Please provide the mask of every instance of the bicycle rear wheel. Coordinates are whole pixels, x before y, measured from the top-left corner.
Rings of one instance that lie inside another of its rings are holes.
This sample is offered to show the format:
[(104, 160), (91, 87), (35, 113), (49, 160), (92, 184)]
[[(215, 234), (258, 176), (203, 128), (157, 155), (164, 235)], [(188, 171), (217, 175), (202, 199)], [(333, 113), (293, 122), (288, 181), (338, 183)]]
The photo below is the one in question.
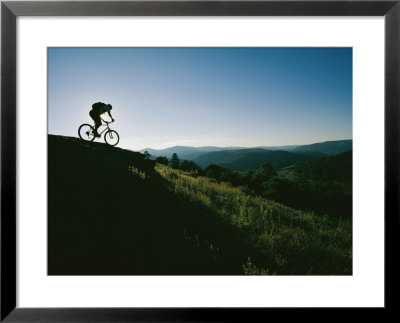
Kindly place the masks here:
[(118, 144), (119, 140), (119, 136), (117, 132), (113, 130), (109, 130), (104, 134), (104, 138), (106, 143), (111, 146), (114, 146)]
[(79, 127), (78, 132), (79, 137), (82, 139), (82, 140), (91, 142), (92, 141), (96, 138), (95, 137), (93, 133), (94, 129), (91, 125), (87, 124), (83, 124)]

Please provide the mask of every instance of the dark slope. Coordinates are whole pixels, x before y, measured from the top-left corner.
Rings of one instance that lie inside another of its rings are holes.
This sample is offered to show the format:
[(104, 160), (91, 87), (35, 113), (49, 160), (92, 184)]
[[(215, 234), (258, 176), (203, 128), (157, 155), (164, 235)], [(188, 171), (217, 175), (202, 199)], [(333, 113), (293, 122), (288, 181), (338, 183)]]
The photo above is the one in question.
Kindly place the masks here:
[[(154, 161), (144, 159), (144, 155), (98, 143), (86, 143), (74, 138), (48, 135), (48, 275), (162, 275), (175, 274), (179, 275), (192, 274), (243, 274), (242, 266), (249, 257), (256, 262), (269, 263), (268, 257), (247, 243), (242, 233), (225, 224), (214, 212), (201, 204), (190, 202), (168, 190), (166, 182), (153, 171)], [(218, 253), (210, 252), (210, 243), (220, 246)]]
[(230, 169), (240, 171), (251, 169), (252, 170), (257, 170), (264, 162), (269, 162), (277, 169), (287, 166), (299, 161), (306, 160), (310, 160), (321, 156), (321, 154), (312, 152), (302, 153), (294, 153), (281, 150), (276, 151), (274, 150), (268, 150), (257, 148), (253, 149), (234, 150), (213, 152), (204, 154), (194, 159), (194, 162), (203, 167), (205, 167), (211, 164), (215, 164)]
[(293, 150), (293, 152), (298, 152), (300, 153), (306, 151), (324, 153), (324, 154), (333, 155), (342, 153), (348, 151), (352, 150), (352, 140), (339, 140), (337, 141), (328, 141), (309, 145), (305, 145), (298, 147)]

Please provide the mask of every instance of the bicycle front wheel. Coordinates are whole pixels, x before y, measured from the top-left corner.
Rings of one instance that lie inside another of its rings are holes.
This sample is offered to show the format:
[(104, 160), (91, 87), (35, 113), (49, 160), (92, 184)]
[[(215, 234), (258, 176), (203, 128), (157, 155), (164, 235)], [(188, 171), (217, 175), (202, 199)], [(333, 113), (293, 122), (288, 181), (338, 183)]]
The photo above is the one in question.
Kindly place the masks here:
[(82, 139), (82, 140), (91, 142), (92, 141), (96, 138), (95, 137), (93, 133), (94, 129), (91, 125), (87, 124), (83, 124), (79, 127), (78, 132), (79, 137)]
[(109, 130), (104, 134), (104, 138), (106, 143), (111, 146), (114, 146), (118, 144), (119, 140), (119, 136), (117, 132), (113, 130)]

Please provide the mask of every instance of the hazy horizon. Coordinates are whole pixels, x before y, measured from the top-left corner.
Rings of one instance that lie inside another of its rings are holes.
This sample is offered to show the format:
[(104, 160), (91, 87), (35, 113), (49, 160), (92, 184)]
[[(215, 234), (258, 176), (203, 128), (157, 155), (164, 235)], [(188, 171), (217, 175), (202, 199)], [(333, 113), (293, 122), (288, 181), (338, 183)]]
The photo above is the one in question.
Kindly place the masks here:
[(93, 123), (88, 114), (92, 104), (99, 101), (112, 104), (112, 113), (116, 122), (110, 126), (120, 134), (121, 140), (118, 146), (132, 150), (153, 149), (163, 149), (175, 146), (248, 147), (302, 145), (320, 142), (352, 139), (352, 48), (48, 48), (48, 133), (77, 137), (77, 129), (81, 123)]
[(278, 145), (270, 145), (250, 146), (221, 146), (209, 145), (199, 146), (183, 145), (179, 145), (169, 146), (164, 148), (160, 148), (146, 147), (139, 149), (138, 149), (134, 151), (139, 151), (147, 149), (160, 150), (169, 149), (167, 148), (181, 147), (202, 148), (208, 147), (221, 148), (256, 148), (269, 147), (273, 148), (280, 147), (301, 146), (314, 144), (319, 143), (334, 141), (341, 141), (352, 140), (352, 138), (346, 138), (348, 139), (329, 140), (325, 141), (321, 141), (303, 144), (298, 144)]

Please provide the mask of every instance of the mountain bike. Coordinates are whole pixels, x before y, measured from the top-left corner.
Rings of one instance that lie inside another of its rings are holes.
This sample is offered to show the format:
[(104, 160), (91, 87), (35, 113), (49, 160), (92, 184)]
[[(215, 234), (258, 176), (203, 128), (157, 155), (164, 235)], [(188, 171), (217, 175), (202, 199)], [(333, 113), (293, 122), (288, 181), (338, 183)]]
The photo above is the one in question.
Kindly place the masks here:
[[(101, 119), (104, 124), (100, 125), (105, 127), (103, 131), (99, 132), (100, 137), (104, 132), (104, 139), (106, 143), (107, 144), (111, 146), (115, 146), (118, 144), (119, 140), (119, 134), (114, 130), (110, 129), (109, 124), (112, 123)], [(78, 134), (81, 139), (85, 141), (92, 142), (97, 137), (93, 135), (95, 130), (94, 126), (93, 126), (89, 124), (81, 124), (78, 130)]]

